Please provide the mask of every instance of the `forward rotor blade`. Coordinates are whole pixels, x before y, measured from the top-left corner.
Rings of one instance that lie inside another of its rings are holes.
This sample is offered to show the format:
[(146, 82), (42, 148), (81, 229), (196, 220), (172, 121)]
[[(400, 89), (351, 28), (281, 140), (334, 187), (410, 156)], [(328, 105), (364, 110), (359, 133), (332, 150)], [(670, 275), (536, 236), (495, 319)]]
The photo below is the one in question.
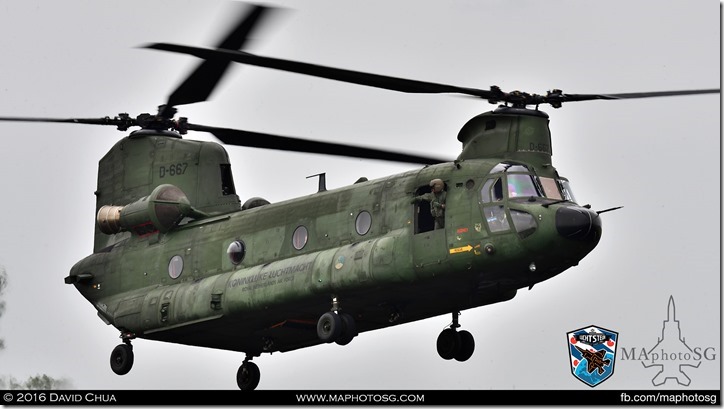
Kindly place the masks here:
[(703, 89), (699, 90), (687, 90), (671, 91), (649, 92), (626, 93), (612, 94), (564, 94), (564, 102), (595, 100), (606, 100), (627, 99), (650, 98), (654, 97), (677, 96), (709, 94), (713, 94), (720, 93), (720, 89)]
[(220, 128), (201, 125), (188, 124), (188, 130), (201, 131), (210, 133), (227, 145), (242, 146), (278, 150), (339, 156), (420, 164), (433, 164), (447, 162), (448, 160), (411, 154), (400, 153), (356, 146), (308, 140), (297, 138), (225, 128)]
[(203, 59), (214, 61), (229, 61), (318, 77), (408, 93), (456, 93), (489, 99), (499, 98), (499, 93), (487, 90), (459, 87), (451, 85), (414, 80), (368, 73), (282, 59), (255, 55), (246, 52), (224, 49), (211, 49), (173, 44), (165, 43), (154, 43), (143, 46), (146, 48), (173, 52), (193, 55)]
[[(202, 62), (170, 96), (162, 113), (163, 117), (171, 118), (175, 114), (171, 111), (174, 106), (204, 101), (208, 98), (230, 64), (230, 60), (215, 59)], [(232, 29), (223, 41), (217, 47), (232, 50), (240, 49), (245, 45), (252, 30), (257, 27), (264, 16), (270, 8), (256, 5), (245, 13), (239, 24)]]
[(356, 84), (409, 93), (454, 93), (486, 99), (491, 103), (505, 102), (518, 106), (549, 104), (557, 108), (564, 102), (642, 98), (720, 93), (720, 89), (688, 90), (610, 94), (565, 94), (558, 90), (550, 92), (546, 95), (531, 94), (515, 91), (509, 93), (503, 92), (495, 86), (488, 90), (406, 79), (306, 63), (256, 55), (245, 52), (225, 49), (210, 49), (165, 43), (155, 43), (144, 46), (147, 48), (193, 55), (206, 60), (223, 60), (302, 74)]

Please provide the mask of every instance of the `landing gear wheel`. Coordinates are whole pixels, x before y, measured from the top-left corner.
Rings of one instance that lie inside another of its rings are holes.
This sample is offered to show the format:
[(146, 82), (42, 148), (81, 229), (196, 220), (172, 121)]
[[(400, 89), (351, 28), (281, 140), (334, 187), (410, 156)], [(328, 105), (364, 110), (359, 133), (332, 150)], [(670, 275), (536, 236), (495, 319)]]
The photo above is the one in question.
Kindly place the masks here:
[(458, 320), (460, 314), (459, 311), (453, 311), (452, 316), (453, 320), (451, 325), (440, 333), (437, 340), (437, 349), (438, 353), (442, 358), (447, 360), (454, 359), (461, 362), (468, 360), (473, 354), (475, 347), (474, 338), (470, 332), (463, 330), (458, 332), (457, 330), (460, 326)]
[(131, 370), (134, 360), (134, 356), (131, 344), (124, 343), (115, 347), (112, 352), (110, 358), (110, 364), (112, 371), (118, 375), (125, 375)]
[(236, 376), (237, 384), (240, 389), (244, 391), (253, 390), (257, 387), (260, 380), (260, 371), (257, 365), (249, 361), (245, 361), (239, 368)]
[(334, 342), (339, 338), (343, 328), (342, 318), (337, 314), (333, 312), (325, 312), (319, 319), (317, 325), (317, 334), (321, 341), (328, 343)]
[(437, 349), (439, 356), (446, 360), (449, 360), (454, 358), (460, 350), (461, 339), (459, 333), (452, 328), (447, 328), (440, 333), (437, 339)]
[(470, 332), (464, 330), (459, 332), (460, 347), (454, 357), (455, 360), (462, 362), (468, 360), (472, 355), (474, 351), (475, 347), (475, 343), (474, 338)]
[(338, 313), (342, 321), (342, 330), (340, 335), (335, 342), (339, 345), (345, 345), (349, 344), (356, 335), (358, 335), (355, 321), (353, 316), (349, 314), (345, 313)]

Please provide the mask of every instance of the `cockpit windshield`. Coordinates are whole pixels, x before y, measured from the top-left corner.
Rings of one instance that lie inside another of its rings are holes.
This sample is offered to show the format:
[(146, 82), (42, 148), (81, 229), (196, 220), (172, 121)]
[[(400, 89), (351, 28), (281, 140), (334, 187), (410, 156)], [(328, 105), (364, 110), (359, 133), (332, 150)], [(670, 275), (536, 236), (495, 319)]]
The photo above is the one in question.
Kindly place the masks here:
[(526, 165), (513, 163), (504, 162), (498, 164), (491, 169), (490, 174), (503, 173), (506, 175), (508, 198), (526, 197), (542, 197), (541, 190), (537, 181), (530, 170)]
[[(576, 202), (568, 180), (563, 178), (537, 177), (526, 165), (506, 162), (503, 162), (498, 164), (491, 169), (490, 174), (501, 173), (505, 174), (505, 178), (507, 185), (508, 198), (513, 199), (517, 198), (542, 197), (554, 200), (564, 200)], [(494, 189), (489, 189), (493, 182), (490, 178), (483, 189), (483, 203), (493, 201), (490, 196), (497, 196)]]
[(544, 191), (545, 197), (555, 200), (567, 200), (575, 203), (576, 201), (572, 191), (568, 180), (564, 178), (555, 179), (544, 177), (539, 177), (540, 181)]
[(541, 196), (531, 175), (525, 174), (507, 174), (508, 192), (509, 198), (524, 197), (529, 197), (533, 196), (537, 197)]

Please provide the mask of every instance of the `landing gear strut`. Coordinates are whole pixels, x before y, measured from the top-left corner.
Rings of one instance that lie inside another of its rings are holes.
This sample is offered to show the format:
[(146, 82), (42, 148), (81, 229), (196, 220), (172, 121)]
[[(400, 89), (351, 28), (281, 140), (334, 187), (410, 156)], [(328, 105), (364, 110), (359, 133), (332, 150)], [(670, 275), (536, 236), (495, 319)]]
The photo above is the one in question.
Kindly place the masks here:
[(130, 340), (136, 337), (132, 334), (128, 333), (122, 333), (121, 336), (123, 343), (115, 347), (112, 352), (110, 358), (110, 364), (112, 371), (118, 375), (125, 375), (131, 370), (134, 360), (133, 348)]
[(253, 390), (257, 387), (260, 380), (260, 371), (257, 365), (251, 362), (252, 357), (251, 355), (247, 355), (237, 372), (236, 378), (238, 387), (244, 391)]
[(441, 332), (437, 339), (437, 350), (439, 355), (444, 359), (449, 360), (454, 359), (461, 362), (468, 360), (473, 354), (475, 347), (475, 343), (472, 334), (465, 330), (459, 331), (456, 329), (460, 327), (458, 322), (459, 312), (452, 312), (453, 317), (453, 321), (450, 327)]
[(351, 342), (354, 337), (358, 334), (356, 324), (353, 316), (347, 313), (341, 312), (339, 306), (337, 298), (335, 296), (332, 301), (332, 310), (321, 315), (317, 324), (317, 334), (320, 340), (326, 343), (330, 343), (335, 342), (340, 345), (346, 345)]

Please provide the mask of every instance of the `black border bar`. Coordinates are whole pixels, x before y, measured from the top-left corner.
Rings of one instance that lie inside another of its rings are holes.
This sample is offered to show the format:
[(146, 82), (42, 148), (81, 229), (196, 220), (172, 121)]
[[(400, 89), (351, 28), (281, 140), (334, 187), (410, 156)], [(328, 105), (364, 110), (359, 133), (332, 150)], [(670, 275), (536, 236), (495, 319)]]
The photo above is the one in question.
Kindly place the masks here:
[(227, 390), (8, 390), (0, 391), (0, 404), (7, 406), (80, 406), (87, 405), (102, 406), (106, 405), (187, 406), (286, 406), (290, 405), (313, 406), (373, 406), (377, 405), (396, 406), (462, 406), (557, 405), (561, 406), (636, 405), (658, 406), (663, 405), (698, 405), (721, 406), (721, 390), (590, 390), (401, 390), (394, 391), (374, 390), (261, 390), (249, 391)]

